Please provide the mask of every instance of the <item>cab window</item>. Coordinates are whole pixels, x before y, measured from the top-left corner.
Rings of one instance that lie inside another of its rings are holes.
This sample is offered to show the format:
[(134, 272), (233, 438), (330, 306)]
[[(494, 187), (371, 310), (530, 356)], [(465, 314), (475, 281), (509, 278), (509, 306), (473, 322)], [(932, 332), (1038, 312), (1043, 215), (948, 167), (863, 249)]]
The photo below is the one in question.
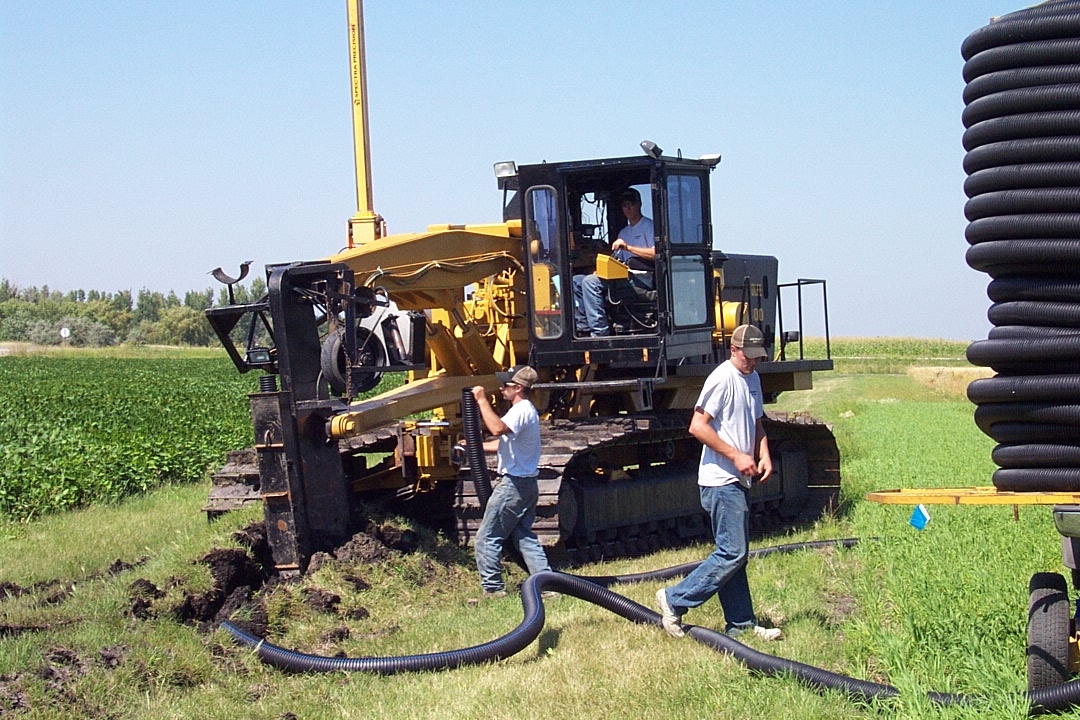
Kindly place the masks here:
[(708, 300), (706, 267), (704, 258), (698, 255), (674, 256), (671, 261), (673, 314), (676, 327), (684, 327), (702, 325), (708, 321)]
[(703, 216), (701, 178), (696, 175), (683, 175), (671, 174), (667, 181), (668, 203), (668, 221), (669, 239), (672, 244), (692, 244), (699, 245), (705, 243)]
[(561, 254), (558, 239), (558, 211), (557, 194), (554, 188), (549, 186), (540, 186), (529, 189), (526, 199), (528, 264), (531, 286), (531, 302), (535, 337), (547, 339), (563, 335), (561, 275)]

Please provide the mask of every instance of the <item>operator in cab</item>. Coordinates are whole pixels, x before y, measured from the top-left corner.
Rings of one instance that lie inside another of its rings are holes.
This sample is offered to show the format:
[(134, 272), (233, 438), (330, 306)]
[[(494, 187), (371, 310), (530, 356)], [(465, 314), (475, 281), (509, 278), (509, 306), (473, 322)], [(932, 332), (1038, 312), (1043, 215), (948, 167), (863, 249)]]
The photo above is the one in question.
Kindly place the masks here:
[[(628, 224), (619, 232), (618, 237), (612, 244), (612, 256), (629, 267), (629, 284), (644, 290), (653, 290), (655, 286), (653, 273), (655, 256), (655, 242), (653, 220), (642, 215), (642, 200), (639, 191), (631, 187), (620, 194), (620, 206)], [(609, 283), (594, 273), (587, 275), (576, 275), (573, 279), (575, 306), (575, 324), (578, 336), (604, 337), (611, 334), (605, 306)]]

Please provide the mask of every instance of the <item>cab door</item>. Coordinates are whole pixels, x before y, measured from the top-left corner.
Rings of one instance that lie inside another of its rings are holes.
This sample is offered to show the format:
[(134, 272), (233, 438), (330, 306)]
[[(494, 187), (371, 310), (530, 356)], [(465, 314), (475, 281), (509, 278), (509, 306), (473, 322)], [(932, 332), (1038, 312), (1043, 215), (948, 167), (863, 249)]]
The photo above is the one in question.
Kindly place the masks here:
[(530, 335), (536, 343), (553, 349), (563, 347), (568, 340), (573, 305), (572, 288), (566, 275), (565, 240), (565, 221), (559, 175), (550, 168), (531, 166), (522, 170), (525, 263)]
[(663, 227), (660, 234), (663, 239), (669, 281), (666, 289), (669, 357), (711, 352), (712, 344), (711, 337), (714, 321), (712, 270), (711, 258), (712, 240), (708, 171), (704, 168), (668, 164), (663, 175)]

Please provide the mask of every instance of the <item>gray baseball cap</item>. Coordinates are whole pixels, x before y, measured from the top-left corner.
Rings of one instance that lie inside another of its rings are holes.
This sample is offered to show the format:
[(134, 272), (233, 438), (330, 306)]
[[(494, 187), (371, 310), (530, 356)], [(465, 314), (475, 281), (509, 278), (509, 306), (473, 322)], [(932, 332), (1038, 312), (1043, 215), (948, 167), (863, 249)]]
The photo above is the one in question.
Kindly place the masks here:
[(758, 328), (752, 325), (741, 325), (734, 330), (731, 340), (731, 346), (735, 348), (740, 348), (748, 358), (755, 358), (762, 359), (767, 358), (768, 354), (765, 348), (765, 343), (763, 334)]
[(526, 365), (519, 365), (512, 368), (508, 371), (495, 373), (497, 379), (503, 384), (513, 383), (525, 388), (531, 388), (538, 378), (536, 371), (532, 368)]

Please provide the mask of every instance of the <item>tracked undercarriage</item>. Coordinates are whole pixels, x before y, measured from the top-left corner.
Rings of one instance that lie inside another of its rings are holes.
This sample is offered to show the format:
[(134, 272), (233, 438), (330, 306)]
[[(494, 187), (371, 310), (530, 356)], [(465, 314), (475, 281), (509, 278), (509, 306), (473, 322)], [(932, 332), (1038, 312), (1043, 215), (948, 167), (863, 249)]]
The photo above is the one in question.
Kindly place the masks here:
[[(696, 482), (700, 444), (688, 434), (689, 411), (671, 411), (633, 416), (556, 421), (541, 427), (543, 452), (539, 467), (540, 496), (534, 529), (554, 562), (573, 564), (643, 554), (709, 536), (708, 520), (700, 506)], [(752, 527), (761, 530), (813, 520), (838, 504), (839, 462), (835, 441), (828, 427), (809, 416), (769, 413), (765, 422), (775, 466), (774, 478), (753, 488), (751, 496)], [(394, 510), (456, 533), (459, 543), (472, 543), (483, 513), (472, 479), (463, 468), (457, 482), (444, 483), (429, 492), (367, 492), (360, 499), (377, 500)], [(250, 450), (231, 454), (228, 463), (214, 476), (215, 483), (205, 510), (212, 515), (261, 499), (256, 451)], [(395, 464), (399, 432), (389, 425), (340, 443), (338, 449), (355, 485), (364, 485), (364, 476), (382, 472)]]

